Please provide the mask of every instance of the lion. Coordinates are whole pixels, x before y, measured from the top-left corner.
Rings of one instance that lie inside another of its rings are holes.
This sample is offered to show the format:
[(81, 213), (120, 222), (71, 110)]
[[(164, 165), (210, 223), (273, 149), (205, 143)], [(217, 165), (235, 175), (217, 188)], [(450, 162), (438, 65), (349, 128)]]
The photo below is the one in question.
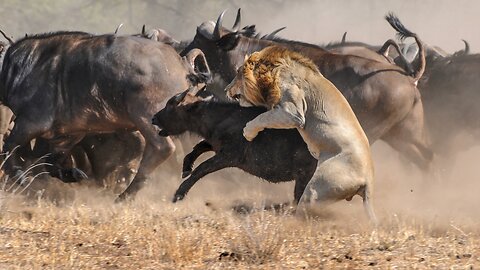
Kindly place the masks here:
[(248, 141), (252, 141), (258, 133), (267, 128), (284, 129), (296, 128), (306, 143), (311, 154), (319, 161), (314, 175), (308, 184), (297, 207), (297, 213), (303, 213), (307, 208), (315, 203), (320, 206), (340, 200), (351, 200), (353, 196), (360, 195), (363, 199), (365, 209), (371, 221), (376, 223), (376, 219), (371, 203), (373, 188), (374, 169), (368, 140), (355, 115), (347, 101), (338, 89), (320, 73), (316, 65), (309, 59), (300, 54), (278, 46), (270, 46), (247, 57), (244, 63), (238, 70), (235, 79), (226, 87), (227, 97), (238, 100), (241, 106), (264, 106), (269, 110), (246, 124), (244, 131), (244, 136)]

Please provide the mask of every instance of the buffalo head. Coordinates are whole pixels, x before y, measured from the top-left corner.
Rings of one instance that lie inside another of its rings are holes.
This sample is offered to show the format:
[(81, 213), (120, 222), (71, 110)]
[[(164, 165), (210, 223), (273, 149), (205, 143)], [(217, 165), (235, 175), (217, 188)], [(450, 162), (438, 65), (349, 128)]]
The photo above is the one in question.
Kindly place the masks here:
[(243, 56), (237, 59), (236, 55), (229, 55), (227, 50), (235, 46), (236, 38), (241, 35), (252, 36), (255, 34), (255, 26), (247, 26), (240, 30), (241, 10), (238, 8), (237, 16), (232, 29), (228, 29), (222, 26), (223, 17), (225, 13), (225, 11), (219, 16), (216, 22), (209, 21), (203, 23), (197, 27), (196, 35), (192, 41), (180, 55), (185, 55), (189, 50), (196, 48), (201, 49), (205, 54), (207, 60), (214, 74), (218, 74), (225, 82), (229, 82), (235, 75), (235, 71), (243, 62)]
[(187, 90), (174, 96), (169, 99), (164, 108), (155, 114), (152, 120), (152, 124), (158, 126), (160, 129), (159, 135), (164, 137), (172, 135), (178, 135), (188, 131), (188, 123), (192, 122), (187, 120), (190, 113), (198, 104), (198, 102), (211, 99), (212, 97), (208, 92), (204, 91), (205, 87), (200, 89), (192, 87)]

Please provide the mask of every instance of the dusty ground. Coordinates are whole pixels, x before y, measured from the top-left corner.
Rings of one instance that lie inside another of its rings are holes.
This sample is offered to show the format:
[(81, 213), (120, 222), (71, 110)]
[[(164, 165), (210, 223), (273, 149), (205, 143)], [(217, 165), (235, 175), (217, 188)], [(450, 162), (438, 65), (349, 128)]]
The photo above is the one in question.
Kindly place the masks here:
[[(303, 269), (361, 268), (382, 269), (398, 268), (472, 269), (480, 267), (480, 218), (477, 199), (478, 185), (466, 178), (459, 182), (422, 184), (414, 169), (401, 164), (392, 152), (381, 147), (375, 151), (378, 166), (377, 173), (376, 208), (381, 224), (376, 230), (367, 223), (359, 197), (349, 203), (340, 202), (327, 213), (307, 219), (293, 217), (289, 211), (255, 211), (249, 214), (235, 212), (230, 208), (240, 202), (258, 208), (270, 202), (281, 202), (291, 200), (292, 184), (273, 185), (259, 181), (233, 170), (226, 173), (214, 175), (198, 183), (184, 202), (174, 205), (169, 200), (178, 181), (174, 176), (157, 175), (148, 188), (142, 192), (134, 202), (116, 205), (112, 203), (114, 196), (110, 191), (73, 185), (48, 184), (45, 193), (27, 197), (2, 193), (0, 208), (0, 269), (178, 269), (183, 268), (206, 269)], [(463, 155), (462, 173), (469, 174), (469, 170), (475, 171), (475, 151)], [(401, 168), (409, 173), (399, 173)], [(211, 206), (204, 206), (207, 200)]]
[(382, 219), (382, 224), (378, 230), (374, 230), (352, 218), (345, 221), (301, 220), (287, 215), (259, 212), (248, 215), (239, 215), (228, 212), (213, 212), (203, 209), (178, 209), (169, 204), (159, 203), (149, 204), (137, 203), (125, 206), (76, 204), (62, 207), (42, 203), (32, 206), (25, 206), (3, 212), (0, 222), (0, 268), (27, 269), (35, 268), (76, 269), (135, 269), (139, 268), (154, 269), (164, 268), (169, 269), (192, 268), (204, 269), (247, 268), (267, 269), (336, 268), (357, 268), (369, 267), (383, 269), (396, 267), (407, 268), (443, 268), (456, 267), (464, 269), (480, 264), (479, 231), (472, 228), (468, 229), (432, 223), (420, 223), (408, 217), (392, 215)]
[[(283, 202), (292, 200), (293, 184), (272, 185), (233, 170), (208, 176), (194, 187), (184, 202), (174, 205), (168, 202), (180, 180), (177, 174), (158, 173), (132, 203), (115, 205), (113, 192), (83, 186), (37, 181), (30, 188), (30, 196), (18, 189), (15, 195), (0, 183), (0, 269), (179, 269), (183, 268), (206, 269), (328, 269), (336, 268), (405, 269), (463, 269), (480, 268), (480, 187), (478, 161), (479, 148), (464, 153), (455, 165), (451, 178), (441, 182), (425, 181), (414, 167), (402, 164), (395, 153), (383, 146), (376, 146), (374, 155), (376, 171), (375, 207), (381, 224), (376, 230), (368, 225), (359, 198), (338, 204), (325, 215), (309, 219), (295, 218), (288, 212), (258, 211), (248, 214), (240, 214), (232, 210), (232, 206), (243, 204), (260, 208), (270, 202)], [(244, 24), (256, 24), (263, 33), (285, 26), (289, 27), (280, 36), (319, 44), (339, 40), (344, 31), (348, 31), (348, 39), (380, 44), (395, 34), (382, 17), (393, 10), (411, 30), (418, 33), (424, 41), (453, 52), (462, 48), (461, 38), (470, 41), (473, 51), (478, 52), (480, 37), (475, 29), (478, 24), (478, 0), (442, 1), (437, 0), (413, 1), (376, 0), (372, 1), (305, 1), (232, 1), (210, 7), (203, 2), (197, 6), (180, 0), (178, 4), (159, 5), (149, 13), (142, 13), (137, 6), (127, 16), (122, 14), (118, 4), (101, 11), (98, 22), (89, 11), (54, 10), (55, 16), (44, 16), (41, 23), (21, 13), (30, 8), (24, 1), (8, 1), (2, 8), (2, 29), (17, 37), (30, 33), (69, 29), (108, 34), (121, 22), (126, 24), (121, 34), (137, 32), (142, 25), (165, 28), (178, 39), (192, 39), (197, 25), (206, 20), (214, 20), (224, 8), (230, 8), (224, 20), (231, 26), (236, 8), (243, 7)], [(52, 10), (56, 6), (40, 5)], [(85, 10), (83, 2), (79, 7)]]

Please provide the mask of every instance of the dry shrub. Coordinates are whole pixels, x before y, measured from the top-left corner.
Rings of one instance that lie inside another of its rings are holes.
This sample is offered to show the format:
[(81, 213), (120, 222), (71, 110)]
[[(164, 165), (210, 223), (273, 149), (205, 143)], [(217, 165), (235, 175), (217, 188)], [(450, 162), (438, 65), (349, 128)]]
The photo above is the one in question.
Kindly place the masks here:
[(261, 264), (278, 260), (284, 241), (284, 237), (285, 233), (281, 226), (277, 223), (276, 217), (270, 213), (264, 211), (260, 211), (245, 217), (231, 219), (229, 225), (228, 231), (225, 232), (223, 236), (227, 245), (226, 248), (226, 253), (221, 253), (235, 260), (239, 260), (255, 264)]

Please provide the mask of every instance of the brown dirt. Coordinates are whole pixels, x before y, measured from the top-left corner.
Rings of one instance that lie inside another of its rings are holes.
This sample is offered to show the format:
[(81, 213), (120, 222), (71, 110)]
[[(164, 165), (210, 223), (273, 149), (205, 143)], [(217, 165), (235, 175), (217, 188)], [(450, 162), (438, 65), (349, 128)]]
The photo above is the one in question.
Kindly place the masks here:
[[(183, 203), (173, 205), (169, 200), (178, 182), (174, 176), (158, 174), (134, 202), (114, 205), (112, 192), (84, 186), (62, 184), (52, 180), (46, 183), (35, 182), (46, 190), (39, 199), (2, 193), (0, 209), (0, 269), (137, 269), (176, 269), (183, 268), (206, 269), (305, 269), (360, 268), (385, 269), (398, 267), (402, 269), (457, 268), (466, 269), (480, 265), (480, 238), (478, 201), (473, 184), (463, 179), (464, 187), (458, 183), (422, 184), (415, 170), (401, 164), (391, 150), (381, 145), (375, 148), (377, 167), (376, 209), (381, 223), (376, 230), (368, 224), (359, 198), (337, 204), (325, 215), (307, 219), (294, 217), (289, 209), (280, 212), (256, 210), (249, 214), (237, 213), (230, 207), (240, 202), (258, 209), (269, 202), (283, 202), (291, 199), (292, 183), (277, 185), (269, 184), (234, 170), (216, 174), (199, 182)], [(466, 153), (462, 158), (469, 159), (472, 153)]]

